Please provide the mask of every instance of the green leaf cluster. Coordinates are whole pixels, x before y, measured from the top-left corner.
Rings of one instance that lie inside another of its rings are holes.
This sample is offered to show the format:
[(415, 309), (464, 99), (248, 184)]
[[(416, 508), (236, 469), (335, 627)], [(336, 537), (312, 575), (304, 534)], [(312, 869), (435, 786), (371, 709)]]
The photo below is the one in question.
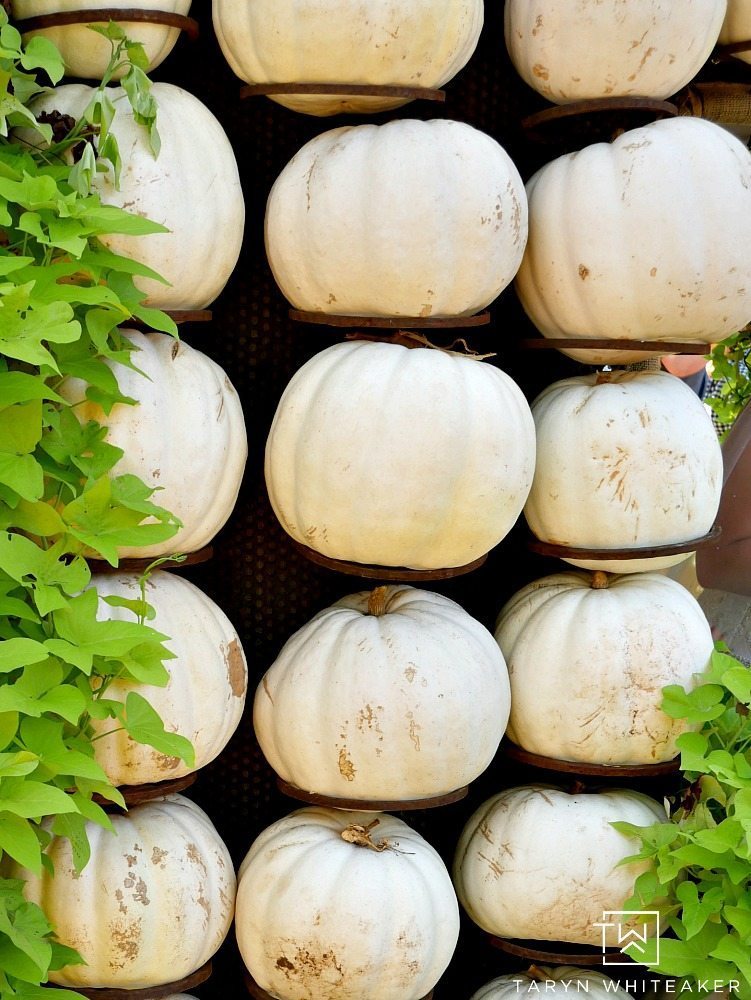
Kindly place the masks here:
[[(751, 670), (719, 646), (713, 655), (709, 672), (692, 692), (674, 684), (663, 689), (663, 710), (672, 718), (684, 720), (695, 729), (680, 736), (678, 742), (686, 786), (674, 804), (670, 821), (645, 828), (614, 824), (622, 832), (641, 839), (641, 851), (624, 862), (647, 858), (653, 866), (636, 880), (634, 896), (627, 905), (632, 909), (659, 908), (664, 917), (663, 930), (669, 927), (674, 935), (659, 939), (660, 960), (651, 964), (655, 970), (695, 982), (707, 980), (741, 984), (733, 994), (744, 1000), (751, 997)], [(656, 945), (653, 941), (647, 961), (655, 957)]]
[(723, 382), (719, 397), (707, 397), (706, 402), (715, 412), (722, 423), (731, 425), (751, 400), (751, 372), (749, 365), (751, 358), (751, 330), (744, 330), (735, 334), (716, 345), (710, 355), (713, 369), (713, 378)]
[[(98, 557), (116, 567), (119, 547), (145, 545), (171, 538), (180, 525), (137, 477), (116, 473), (122, 451), (108, 442), (106, 429), (96, 418), (135, 401), (120, 394), (113, 366), (136, 367), (131, 343), (120, 335), (119, 324), (134, 318), (164, 332), (177, 333), (167, 315), (143, 306), (134, 278), (160, 278), (143, 265), (107, 250), (99, 238), (116, 233), (143, 235), (164, 231), (159, 225), (101, 202), (91, 184), (100, 170), (120, 170), (120, 155), (111, 127), (116, 109), (106, 85), (119, 69), (126, 68), (123, 86), (137, 118), (149, 132), (153, 150), (159, 149), (155, 110), (141, 47), (129, 41), (117, 24), (98, 29), (113, 43), (110, 68), (79, 122), (65, 122), (62, 132), (48, 121), (38, 122), (28, 104), (46, 88), (37, 81), (40, 70), (56, 83), (64, 68), (55, 47), (36, 37), (26, 47), (0, 7), (0, 853), (34, 874), (52, 865), (44, 850), (53, 835), (69, 837), (77, 869), (88, 862), (87, 821), (112, 828), (101, 801), (125, 805), (94, 758), (94, 742), (120, 730), (166, 754), (194, 762), (190, 742), (166, 731), (158, 715), (135, 690), (122, 703), (110, 695), (114, 679), (153, 685), (166, 684), (167, 638), (148, 624), (154, 613), (146, 601), (108, 600), (132, 613), (128, 620), (100, 620), (100, 599), (92, 584), (87, 557)], [(79, 996), (71, 991), (42, 989), (49, 971), (80, 959), (58, 943), (41, 909), (24, 900), (22, 880), (0, 880), (0, 1000)], [(79, 403), (70, 404), (61, 388), (75, 379), (80, 386)], [(23, 127), (23, 141), (13, 138), (12, 129)]]

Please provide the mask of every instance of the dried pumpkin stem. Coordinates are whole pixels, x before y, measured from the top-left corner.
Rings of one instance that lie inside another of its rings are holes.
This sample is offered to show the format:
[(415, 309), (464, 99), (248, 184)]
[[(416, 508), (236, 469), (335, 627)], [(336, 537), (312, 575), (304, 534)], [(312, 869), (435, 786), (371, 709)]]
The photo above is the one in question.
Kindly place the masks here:
[(379, 819), (375, 819), (369, 825), (365, 826), (353, 824), (341, 831), (341, 838), (348, 843), (373, 850), (380, 853), (390, 848), (390, 843), (385, 839), (377, 843), (372, 839), (371, 830), (380, 823)]
[[(457, 338), (447, 347), (432, 343), (425, 335), (409, 330), (400, 330), (387, 337), (358, 331), (346, 334), (346, 339), (352, 341), (366, 341), (396, 344), (410, 349), (427, 348), (454, 355), (480, 361), (497, 356), (495, 352), (482, 354), (473, 350), (464, 338)], [(464, 350), (454, 350), (456, 346), (461, 346)]]
[(532, 979), (539, 982), (545, 982), (550, 977), (537, 966), (533, 964), (529, 966), (526, 974)]
[(611, 382), (614, 373), (611, 371), (598, 371), (595, 384), (599, 385)]
[(380, 617), (385, 614), (388, 601), (387, 593), (389, 589), (385, 586), (381, 586), (374, 589), (369, 595), (368, 599), (367, 614), (373, 616)]
[(595, 571), (592, 576), (591, 584), (591, 588), (597, 590), (609, 588), (609, 577), (607, 573), (602, 571)]

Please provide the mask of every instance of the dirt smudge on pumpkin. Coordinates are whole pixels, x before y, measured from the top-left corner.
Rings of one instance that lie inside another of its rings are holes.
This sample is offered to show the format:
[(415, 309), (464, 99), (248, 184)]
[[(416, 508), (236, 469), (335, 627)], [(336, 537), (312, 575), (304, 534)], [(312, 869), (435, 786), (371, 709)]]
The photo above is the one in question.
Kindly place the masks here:
[(346, 780), (350, 782), (354, 781), (356, 772), (353, 762), (349, 756), (346, 748), (342, 748), (339, 752), (338, 761), (338, 768), (340, 773)]
[(345, 976), (342, 966), (333, 950), (321, 950), (312, 945), (308, 947), (301, 945), (295, 945), (295, 952), (291, 958), (283, 954), (276, 960), (276, 967), (283, 972), (288, 980), (306, 984), (310, 987), (317, 983), (321, 986), (340, 987)]
[(582, 281), (586, 280), (590, 273), (590, 269), (583, 264), (579, 264), (578, 268), (578, 272), (579, 276)]
[(246, 675), (245, 661), (242, 649), (238, 638), (231, 641), (224, 652), (224, 656), (227, 667), (229, 683), (234, 696), (239, 698), (245, 695), (247, 682)]
[(160, 771), (166, 772), (175, 770), (181, 763), (180, 758), (176, 756), (170, 756), (155, 752), (152, 753), (152, 758), (155, 765)]
[(127, 964), (136, 960), (139, 954), (141, 931), (141, 917), (133, 920), (118, 919), (109, 923), (109, 930), (113, 953), (108, 964), (113, 970), (122, 970)]

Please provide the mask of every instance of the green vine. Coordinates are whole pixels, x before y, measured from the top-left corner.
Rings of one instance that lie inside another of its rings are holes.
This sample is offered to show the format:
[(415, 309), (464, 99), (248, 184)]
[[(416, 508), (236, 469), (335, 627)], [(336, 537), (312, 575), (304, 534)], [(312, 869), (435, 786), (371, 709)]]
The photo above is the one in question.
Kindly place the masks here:
[[(153, 501), (153, 491), (135, 476), (112, 474), (123, 452), (106, 441), (106, 430), (96, 422), (81, 423), (59, 390), (68, 377), (85, 380), (87, 397), (109, 414), (113, 406), (135, 402), (120, 393), (111, 364), (134, 366), (131, 344), (120, 335), (117, 325), (136, 317), (155, 329), (175, 334), (174, 324), (160, 311), (144, 307), (134, 277), (160, 278), (145, 266), (108, 250), (99, 238), (118, 233), (145, 235), (164, 231), (162, 226), (102, 203), (92, 184), (100, 170), (120, 171), (120, 156), (111, 126), (117, 109), (112, 90), (105, 87), (119, 67), (127, 66), (122, 89), (157, 153), (156, 111), (145, 72), (146, 56), (114, 23), (101, 30), (113, 45), (109, 70), (77, 123), (56, 114), (34, 117), (33, 99), (47, 90), (37, 81), (40, 71), (56, 84), (64, 73), (59, 52), (40, 36), (25, 46), (0, 6), (0, 640), (0, 848), (6, 860), (37, 874), (52, 863), (43, 851), (53, 834), (70, 838), (78, 870), (88, 862), (87, 820), (111, 829), (110, 819), (93, 797), (124, 805), (94, 757), (94, 721), (112, 720), (112, 728), (125, 729), (134, 740), (194, 763), (190, 742), (164, 730), (162, 722), (143, 697), (132, 691), (123, 704), (106, 696), (112, 679), (123, 678), (150, 685), (167, 684), (165, 636), (146, 623), (154, 615), (145, 600), (104, 599), (112, 605), (129, 607), (133, 621), (99, 621), (100, 598), (92, 585), (87, 556), (118, 564), (118, 548), (169, 540), (180, 526), (176, 518)], [(24, 900), (22, 878), (0, 878), (0, 998), (77, 998), (72, 991), (42, 989), (50, 971), (81, 959), (58, 943), (42, 911)]]
[(744, 330), (733, 335), (715, 346), (710, 356), (712, 364), (713, 380), (721, 383), (718, 393), (707, 397), (706, 402), (712, 409), (720, 424), (731, 426), (742, 411), (751, 400), (751, 371), (748, 366), (751, 359), (751, 330)]
[(720, 647), (712, 657), (711, 669), (702, 684), (689, 693), (679, 686), (665, 687), (663, 709), (671, 718), (682, 719), (698, 730), (683, 734), (678, 741), (686, 786), (674, 804), (670, 821), (646, 828), (614, 823), (617, 829), (642, 841), (641, 853), (623, 862), (648, 858), (654, 867), (637, 878), (634, 897), (626, 905), (633, 910), (659, 909), (663, 918), (663, 934), (670, 928), (672, 935), (659, 939), (659, 958), (656, 962), (657, 943), (652, 940), (646, 960), (654, 970), (682, 978), (695, 986), (703, 982), (733, 984), (732, 995), (744, 1000), (751, 998), (751, 670)]

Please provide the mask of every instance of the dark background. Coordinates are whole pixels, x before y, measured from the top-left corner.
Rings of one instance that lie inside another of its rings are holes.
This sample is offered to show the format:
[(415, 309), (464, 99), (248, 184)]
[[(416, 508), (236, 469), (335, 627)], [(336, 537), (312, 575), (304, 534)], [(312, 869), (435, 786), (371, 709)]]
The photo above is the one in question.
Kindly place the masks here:
[[(297, 554), (269, 507), (263, 477), (263, 450), (278, 399), (291, 376), (309, 357), (340, 339), (341, 331), (293, 324), (268, 267), (262, 242), (265, 202), (272, 183), (295, 152), (313, 136), (341, 124), (388, 121), (392, 118), (450, 118), (465, 121), (493, 136), (509, 152), (525, 180), (556, 152), (527, 142), (520, 129), (520, 118), (547, 105), (516, 76), (503, 44), (502, 2), (486, 3), (485, 25), (476, 55), (449, 86), (446, 105), (417, 102), (378, 116), (319, 118), (294, 113), (262, 97), (240, 100), (241, 83), (229, 69), (214, 38), (209, 0), (194, 0), (192, 14), (201, 24), (201, 38), (193, 44), (184, 37), (153, 78), (181, 85), (202, 100), (221, 121), (235, 149), (248, 210), (243, 250), (235, 272), (214, 307), (213, 323), (183, 326), (182, 338), (222, 364), (240, 394), (247, 424), (250, 457), (235, 513), (216, 541), (214, 561), (182, 571), (219, 603), (238, 629), (249, 662), (250, 684), (247, 710), (238, 732), (220, 758), (202, 772), (189, 795), (208, 812), (238, 865), (256, 836), (269, 824), (301, 805), (278, 793), (274, 775), (257, 747), (250, 718), (254, 688), (289, 636), (317, 612), (341, 596), (369, 587), (367, 583), (314, 566)], [(564, 567), (528, 552), (523, 520), (489, 557), (485, 566), (465, 578), (423, 585), (455, 600), (492, 630), (500, 606), (526, 582)], [(534, 333), (515, 300), (513, 289), (507, 289), (493, 306), (491, 327), (470, 331), (469, 342), (478, 350), (498, 352), (495, 361), (519, 383), (530, 400), (550, 382), (584, 370), (554, 351), (522, 352), (515, 346), (520, 338)], [(449, 866), (463, 824), (479, 804), (500, 789), (532, 781), (556, 781), (555, 776), (517, 767), (501, 754), (471, 789), (469, 798), (455, 805), (401, 816), (435, 846)], [(465, 917), (454, 961), (434, 993), (436, 1000), (463, 1000), (494, 976), (526, 968), (525, 960), (505, 958)], [(191, 992), (204, 999), (243, 996), (242, 969), (232, 932), (216, 960), (213, 979)]]

